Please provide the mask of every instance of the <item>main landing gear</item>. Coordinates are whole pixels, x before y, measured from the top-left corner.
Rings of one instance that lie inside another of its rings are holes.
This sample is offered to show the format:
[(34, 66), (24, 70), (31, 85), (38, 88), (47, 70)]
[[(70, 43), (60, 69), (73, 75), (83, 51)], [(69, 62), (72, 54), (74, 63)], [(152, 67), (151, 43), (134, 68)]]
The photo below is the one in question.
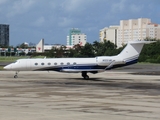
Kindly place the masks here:
[(86, 80), (90, 79), (89, 78), (89, 76), (88, 76), (86, 71), (82, 71), (82, 77)]
[(18, 78), (18, 75), (19, 71), (16, 71), (15, 76), (14, 74), (14, 78)]

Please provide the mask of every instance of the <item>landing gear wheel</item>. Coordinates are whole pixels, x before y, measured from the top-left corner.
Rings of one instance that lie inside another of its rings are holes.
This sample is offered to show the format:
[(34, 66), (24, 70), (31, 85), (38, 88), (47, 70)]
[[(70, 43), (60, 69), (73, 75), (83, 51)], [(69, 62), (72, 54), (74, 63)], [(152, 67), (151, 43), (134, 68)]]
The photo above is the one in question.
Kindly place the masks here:
[(16, 71), (15, 76), (14, 74), (14, 78), (18, 78), (18, 75), (19, 71)]
[(85, 76), (84, 77), (85, 80), (89, 80), (89, 76), (87, 75)]
[(15, 75), (14, 78), (18, 78), (18, 75)]
[(86, 80), (90, 79), (89, 78), (89, 76), (88, 76), (86, 71), (82, 71), (82, 77)]

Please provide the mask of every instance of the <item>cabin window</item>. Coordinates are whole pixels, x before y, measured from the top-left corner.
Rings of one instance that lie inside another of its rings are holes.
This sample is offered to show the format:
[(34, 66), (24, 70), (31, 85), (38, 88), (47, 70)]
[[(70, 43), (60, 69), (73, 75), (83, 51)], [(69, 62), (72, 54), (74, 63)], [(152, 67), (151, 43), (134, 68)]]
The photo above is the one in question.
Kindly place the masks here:
[(76, 65), (76, 62), (74, 62), (73, 65)]
[(64, 63), (61, 63), (62, 66)]
[(41, 65), (44, 65), (44, 63), (41, 63)]
[(54, 63), (54, 65), (57, 65), (57, 63)]
[(70, 65), (69, 61), (68, 63), (67, 61), (67, 65)]
[(35, 65), (38, 65), (38, 63), (35, 63)]
[(51, 65), (51, 63), (48, 63), (48, 65)]

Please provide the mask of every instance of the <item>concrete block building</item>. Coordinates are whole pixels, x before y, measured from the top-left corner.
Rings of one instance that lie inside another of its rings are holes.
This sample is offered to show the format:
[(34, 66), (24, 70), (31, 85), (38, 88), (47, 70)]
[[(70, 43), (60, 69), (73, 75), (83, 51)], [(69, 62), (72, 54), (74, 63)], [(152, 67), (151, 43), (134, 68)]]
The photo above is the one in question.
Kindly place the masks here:
[(0, 45), (3, 46), (9, 46), (9, 25), (5, 24), (0, 24)]
[(69, 35), (67, 37), (67, 46), (73, 46), (77, 44), (81, 44), (79, 45), (84, 46), (86, 44), (87, 38), (87, 34), (86, 36), (83, 32), (82, 34), (81, 31), (77, 28), (73, 28), (69, 31)]
[(121, 47), (124, 43), (125, 45), (128, 41), (139, 40), (144, 40), (146, 37), (160, 39), (160, 25), (155, 23), (153, 23), (152, 24), (151, 19), (145, 18), (138, 18), (138, 19), (120, 20), (120, 25), (115, 26), (105, 27), (105, 28), (100, 30), (100, 41), (103, 42), (103, 40), (109, 40), (115, 44), (119, 47)]

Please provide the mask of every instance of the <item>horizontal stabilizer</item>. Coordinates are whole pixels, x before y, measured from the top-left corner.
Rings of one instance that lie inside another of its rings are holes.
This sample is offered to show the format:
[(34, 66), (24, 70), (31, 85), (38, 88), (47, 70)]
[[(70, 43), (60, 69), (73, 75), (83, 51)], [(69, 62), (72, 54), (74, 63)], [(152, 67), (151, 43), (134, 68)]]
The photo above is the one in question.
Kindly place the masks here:
[(127, 43), (132, 44), (148, 44), (156, 42), (157, 41), (130, 41)]

